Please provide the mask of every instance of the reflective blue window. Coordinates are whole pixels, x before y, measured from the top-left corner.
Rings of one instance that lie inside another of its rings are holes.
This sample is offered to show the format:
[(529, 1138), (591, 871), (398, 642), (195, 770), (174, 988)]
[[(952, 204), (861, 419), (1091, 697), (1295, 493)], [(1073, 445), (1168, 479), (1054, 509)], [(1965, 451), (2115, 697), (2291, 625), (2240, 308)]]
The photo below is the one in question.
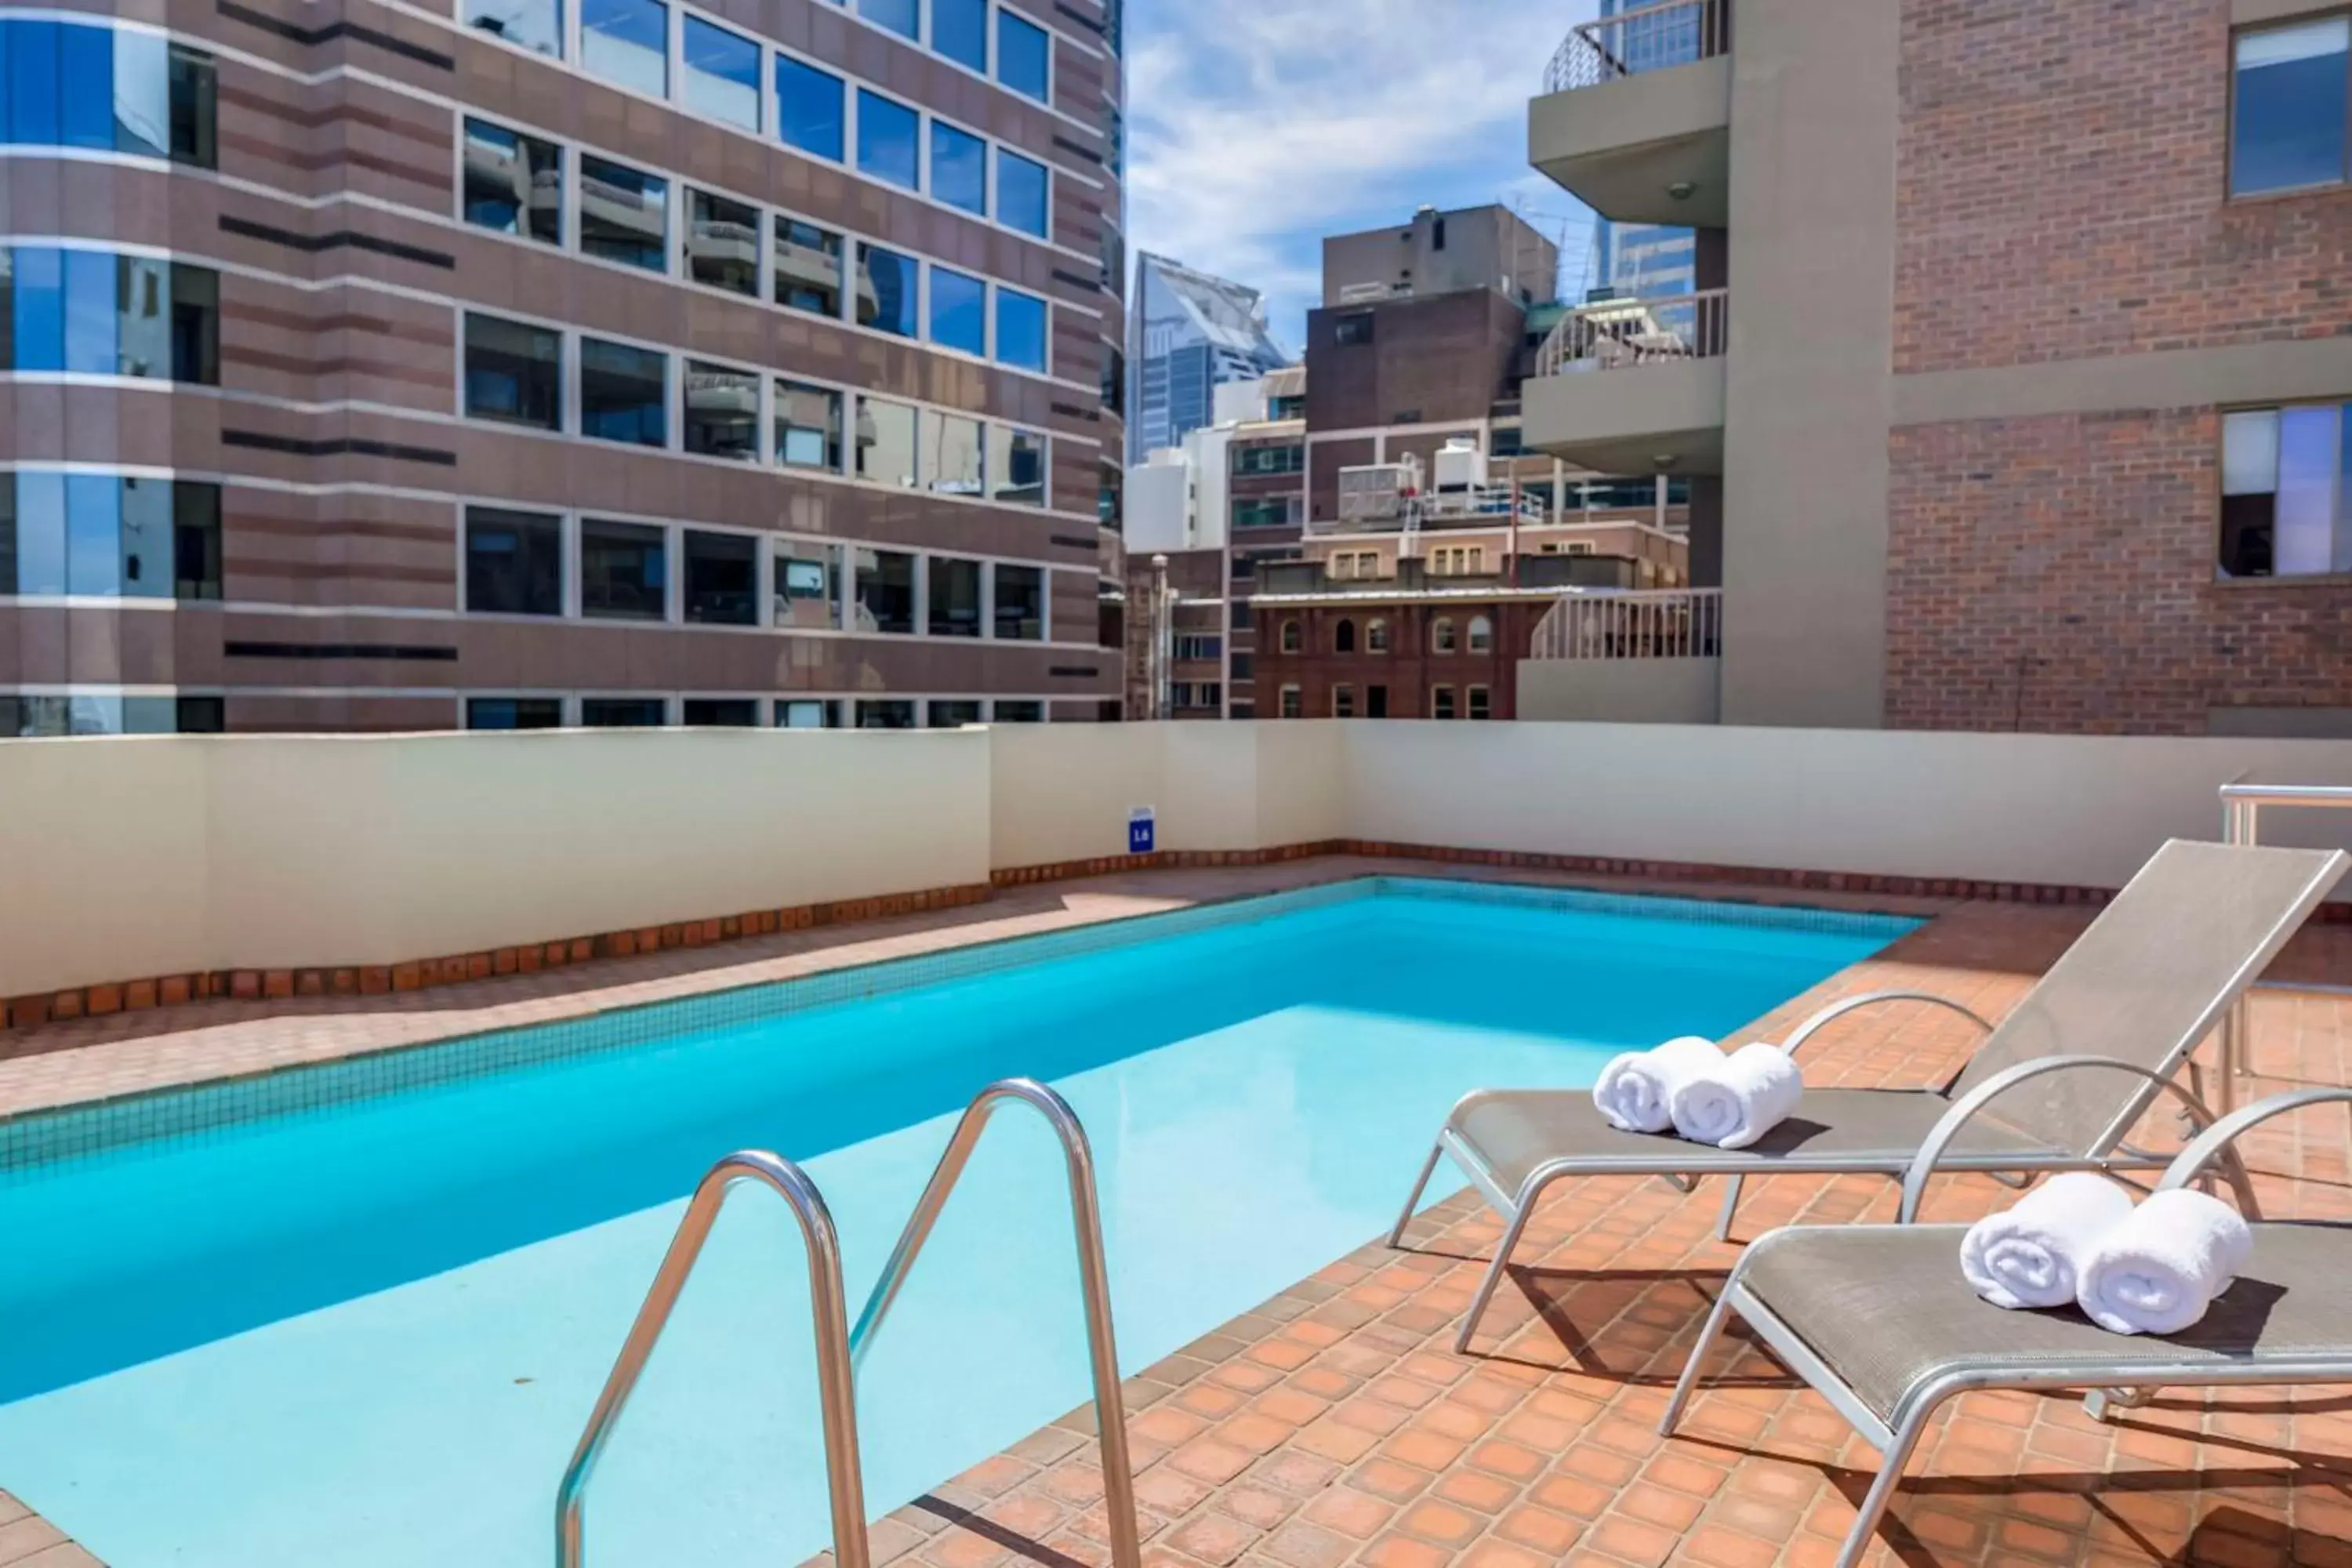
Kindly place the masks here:
[(590, 73), (652, 96), (667, 96), (667, 6), (659, 0), (583, 0), (581, 16), (581, 64)]
[(940, 200), (984, 217), (987, 212), (987, 145), (982, 139), (934, 119), (931, 131), (931, 193)]
[(467, 26), (482, 29), (518, 46), (551, 58), (562, 58), (563, 17), (560, 0), (467, 0), (464, 14)]
[(919, 189), (919, 116), (916, 110), (863, 89), (858, 95), (858, 167), (862, 174), (911, 189)]
[(163, 36), (131, 28), (18, 18), (0, 19), (0, 140), (18, 144), (73, 147), (172, 157), (209, 165), (213, 152), (215, 67), (210, 56), (170, 44)]
[(66, 480), (68, 592), (82, 595), (115, 595), (121, 592), (121, 481), (113, 475), (69, 474)]
[(859, 12), (866, 19), (910, 39), (919, 38), (919, 0), (857, 0)]
[(998, 152), (997, 217), (1005, 225), (1043, 238), (1050, 236), (1049, 175), (1044, 164), (1001, 148)]
[(910, 339), (920, 336), (918, 311), (919, 264), (912, 258), (861, 241), (857, 248), (856, 309), (859, 324)]
[(67, 507), (66, 475), (58, 472), (25, 470), (16, 474), (16, 592), (25, 595), (63, 595), (67, 590)]
[(1044, 300), (1000, 287), (997, 292), (995, 359), (1002, 363), (1043, 373), (1047, 367), (1047, 310)]
[(110, 27), (61, 24), (58, 29), (60, 80), (60, 142), (66, 146), (111, 151), (115, 144), (112, 108), (114, 93), (113, 66), (114, 35)]
[(683, 19), (684, 100), (688, 108), (750, 130), (760, 129), (760, 48), (756, 43), (689, 15)]
[(29, 469), (0, 476), (0, 593), (159, 598), (219, 598), (219, 486), (206, 483)]
[(117, 259), (111, 253), (84, 250), (66, 250), (63, 258), (65, 295), (64, 325), (64, 369), (69, 372), (100, 374), (116, 374), (119, 369), (117, 326)]
[(2231, 185), (2233, 194), (2243, 195), (2340, 182), (2347, 178), (2347, 83), (2352, 83), (2352, 18), (2336, 16), (2284, 26), (2249, 31), (2236, 37)]
[(21, 246), (14, 251), (13, 300), (11, 317), (15, 368), (21, 371), (60, 371), (66, 368), (64, 253), (55, 247)]
[(118, 151), (160, 158), (171, 155), (170, 46), (163, 36), (124, 29), (114, 32), (112, 42), (112, 144)]
[(12, 20), (5, 25), (8, 37), (7, 124), (9, 140), (17, 144), (55, 145), (61, 135), (59, 94), (61, 80), (58, 42), (59, 24), (44, 20)]
[(1007, 10), (998, 11), (997, 48), (997, 79), (1010, 89), (1045, 102), (1050, 100), (1050, 39), (1045, 30)]
[(842, 79), (780, 54), (775, 64), (780, 139), (786, 144), (817, 156), (838, 162), (845, 155), (845, 86)]
[(988, 68), (987, 55), (988, 0), (932, 0), (932, 47), (940, 54), (984, 75)]
[(930, 272), (930, 337), (934, 342), (978, 356), (986, 355), (986, 285), (982, 279), (935, 266)]

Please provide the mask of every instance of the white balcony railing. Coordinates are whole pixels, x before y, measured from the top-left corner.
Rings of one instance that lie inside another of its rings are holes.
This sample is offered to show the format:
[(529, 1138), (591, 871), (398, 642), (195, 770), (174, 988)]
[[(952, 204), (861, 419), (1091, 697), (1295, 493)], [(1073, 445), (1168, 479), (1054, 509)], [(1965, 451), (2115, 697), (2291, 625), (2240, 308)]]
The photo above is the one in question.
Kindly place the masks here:
[(1546, 94), (1593, 87), (1625, 77), (1695, 62), (1724, 54), (1728, 45), (1727, 0), (1666, 0), (1576, 26), (1563, 42), (1548, 66), (1545, 81)]
[(1575, 308), (1563, 317), (1538, 353), (1537, 374), (1549, 376), (1572, 372), (1619, 369), (1722, 356), (1727, 349), (1728, 290), (1717, 289), (1655, 299), (1620, 299), (1598, 301)]
[(1538, 624), (1533, 637), (1529, 658), (1541, 660), (1605, 660), (1717, 658), (1721, 652), (1722, 595), (1720, 588), (1660, 591), (1568, 591)]

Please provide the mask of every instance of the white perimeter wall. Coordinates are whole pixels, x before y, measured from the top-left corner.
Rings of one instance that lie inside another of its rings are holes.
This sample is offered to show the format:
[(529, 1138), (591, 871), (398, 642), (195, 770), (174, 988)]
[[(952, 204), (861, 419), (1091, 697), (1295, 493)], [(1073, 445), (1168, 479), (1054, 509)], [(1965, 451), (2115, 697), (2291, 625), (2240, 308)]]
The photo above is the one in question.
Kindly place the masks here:
[[(1234, 851), (1350, 838), (1556, 854), (1986, 880), (2118, 886), (2166, 837), (2219, 837), (2218, 785), (2250, 770), (2280, 781), (2352, 784), (2352, 742), (1977, 735), (1640, 725), (1296, 721), (1045, 726), (907, 733), (675, 731), (359, 737), (200, 737), (0, 742), (0, 996), (188, 971), (384, 963), (758, 910), (982, 882), (992, 870), (1124, 855), (1129, 810), (1152, 806), (1162, 850)], [(2352, 816), (2298, 814), (2272, 825), (2282, 841), (2352, 843)]]

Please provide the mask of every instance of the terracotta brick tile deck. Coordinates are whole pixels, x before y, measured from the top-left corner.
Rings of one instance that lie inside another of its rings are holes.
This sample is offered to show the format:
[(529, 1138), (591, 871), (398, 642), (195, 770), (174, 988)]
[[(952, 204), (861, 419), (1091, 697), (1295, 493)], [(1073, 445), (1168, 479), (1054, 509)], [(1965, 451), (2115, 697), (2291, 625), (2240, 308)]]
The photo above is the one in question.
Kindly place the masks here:
[[(1543, 1563), (1810, 1568), (1830, 1563), (1875, 1458), (1824, 1405), (1750, 1346), (1725, 1358), (1675, 1440), (1654, 1428), (1706, 1307), (1738, 1251), (1712, 1238), (1717, 1192), (1623, 1180), (1561, 1184), (1535, 1220), (1470, 1356), (1453, 1354), (1450, 1335), (1499, 1234), (1496, 1219), (1462, 1194), (1419, 1217), (1401, 1252), (1370, 1244), (1129, 1380), (1129, 1419), (1149, 1568), (1532, 1568)], [(1920, 1564), (2344, 1564), (2352, 1568), (2352, 1393), (2175, 1394), (2103, 1426), (2070, 1400), (1989, 1394), (1957, 1402), (1924, 1447), (1872, 1561)], [(1344, 876), (1412, 868), (1334, 859), (1257, 868), (1150, 873), (1011, 892), (985, 905), (855, 928), (482, 981), (420, 995), (214, 1004), (51, 1026), (10, 1039), (0, 1065), (0, 1112), (282, 1066)], [(874, 1558), (903, 1568), (1094, 1568), (1109, 1561), (1089, 1410), (1081, 1409), (877, 1523)], [(1998, 1016), (2083, 928), (2086, 909), (1801, 896), (1787, 900), (1935, 914), (1934, 922), (1756, 1024), (1780, 1029), (1835, 994), (1898, 984), (1940, 990)], [(2298, 937), (2256, 1001), (2252, 1095), (2295, 1082), (2352, 1082), (2352, 929), (2336, 925)], [(1949, 1075), (1971, 1044), (1965, 1026), (1936, 1011), (1890, 1008), (1853, 1017), (1822, 1037), (1807, 1070), (1814, 1083), (1922, 1083)], [(2344, 1115), (2323, 1110), (2267, 1128), (2247, 1144), (2265, 1201), (2277, 1215), (2352, 1218), (2352, 1146)], [(1749, 1184), (1738, 1231), (1891, 1215), (1889, 1183), (1785, 1176)], [(0, 1492), (0, 1566), (87, 1568), (93, 1561)], [(1927, 1217), (1958, 1220), (1984, 1211), (2002, 1189), (1969, 1178), (1938, 1188)]]

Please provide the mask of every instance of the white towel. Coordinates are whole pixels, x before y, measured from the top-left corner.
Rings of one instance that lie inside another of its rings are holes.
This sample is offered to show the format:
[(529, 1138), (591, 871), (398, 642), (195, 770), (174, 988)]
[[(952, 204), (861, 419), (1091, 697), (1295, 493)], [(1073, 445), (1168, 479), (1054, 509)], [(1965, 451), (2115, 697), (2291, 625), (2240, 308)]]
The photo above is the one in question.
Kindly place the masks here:
[(2251, 1250), (2252, 1236), (2243, 1218), (2224, 1202), (2190, 1189), (2177, 1189), (2155, 1193), (2095, 1246), (2080, 1265), (2077, 1303), (2102, 1328), (2118, 1333), (2174, 1334), (2201, 1321), (2212, 1300), (2228, 1289)]
[(1724, 1058), (1724, 1054), (1710, 1039), (1684, 1036), (1647, 1051), (1622, 1053), (1605, 1064), (1591, 1091), (1596, 1106), (1615, 1129), (1655, 1134), (1672, 1127), (1671, 1097), (1675, 1088), (1693, 1072), (1714, 1069)]
[(2120, 1185), (2093, 1173), (2076, 1172), (2058, 1175), (2004, 1212), (1988, 1215), (1969, 1228), (1959, 1251), (1962, 1272), (1979, 1296), (2003, 1309), (2046, 1309), (2074, 1302), (2083, 1263), (2095, 1246), (2133, 1214), (2132, 1195)]
[(1684, 1080), (1671, 1094), (1669, 1107), (1675, 1131), (1685, 1139), (1730, 1150), (1749, 1148), (1798, 1108), (1802, 1093), (1801, 1075), (1796, 1062), (1778, 1047), (1758, 1041), (1728, 1054), (1716, 1068)]

